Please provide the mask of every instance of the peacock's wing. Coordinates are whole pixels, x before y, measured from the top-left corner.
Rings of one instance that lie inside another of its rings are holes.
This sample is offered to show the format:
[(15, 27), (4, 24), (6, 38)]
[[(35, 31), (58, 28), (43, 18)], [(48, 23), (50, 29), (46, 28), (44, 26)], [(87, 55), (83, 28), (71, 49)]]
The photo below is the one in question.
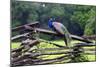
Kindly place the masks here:
[(62, 24), (58, 22), (53, 22), (52, 26), (53, 24), (53, 26), (56, 30), (58, 32), (62, 34), (68, 33), (68, 31), (67, 31), (65, 26)]

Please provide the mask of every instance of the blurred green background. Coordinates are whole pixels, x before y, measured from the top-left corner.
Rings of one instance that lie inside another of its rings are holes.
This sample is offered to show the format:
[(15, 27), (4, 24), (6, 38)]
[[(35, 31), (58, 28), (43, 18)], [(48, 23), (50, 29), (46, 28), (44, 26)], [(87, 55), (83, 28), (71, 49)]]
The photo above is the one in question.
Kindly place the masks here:
[(12, 0), (11, 9), (11, 13), (12, 17), (11, 18), (12, 22), (11, 23), (11, 27), (13, 28), (17, 26), (23, 25), (29, 23), (31, 23), (35, 21), (39, 21), (41, 25), (42, 28), (46, 28), (47, 30), (48, 26), (47, 27), (48, 20), (51, 16), (52, 17), (56, 18), (57, 20), (64, 24), (70, 33), (76, 35), (82, 36), (83, 35), (87, 35), (87, 36), (91, 35), (95, 35), (96, 31), (96, 6), (86, 5), (81, 5), (69, 4), (65, 4), (49, 3), (34, 2), (30, 2), (18, 1)]

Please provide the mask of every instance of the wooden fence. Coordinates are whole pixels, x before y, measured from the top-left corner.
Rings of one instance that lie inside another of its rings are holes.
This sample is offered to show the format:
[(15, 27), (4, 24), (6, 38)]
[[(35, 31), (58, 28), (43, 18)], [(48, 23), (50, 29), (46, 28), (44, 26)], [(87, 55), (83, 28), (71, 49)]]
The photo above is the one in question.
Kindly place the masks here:
[[(11, 37), (11, 39), (12, 41), (17, 39), (26, 38), (23, 40), (22, 41), (19, 48), (13, 49), (11, 49), (11, 66), (13, 67), (17, 66), (30, 65), (34, 65), (49, 64), (57, 63), (62, 62), (64, 63), (73, 62), (74, 59), (75, 61), (75, 58), (80, 58), (82, 54), (83, 56), (83, 54), (86, 55), (93, 55), (97, 54), (95, 52), (95, 43), (94, 43), (90, 40), (89, 39), (85, 39), (82, 37), (77, 36), (75, 35), (71, 35), (72, 38), (80, 41), (84, 41), (81, 43), (76, 43), (75, 46), (71, 47), (68, 47), (53, 43), (50, 41), (45, 40), (38, 38), (32, 36), (33, 34), (38, 32), (51, 35), (52, 34), (54, 34), (56, 36), (63, 36), (53, 31), (48, 30), (40, 28), (38, 28), (39, 24), (40, 23), (36, 22), (32, 24), (28, 24), (14, 28), (13, 27), (12, 32), (19, 31), (19, 30), (23, 31), (24, 29), (24, 31), (29, 30), (29, 31), (22, 34), (19, 34), (15, 36)], [(42, 42), (43, 42), (51, 44), (57, 46), (57, 48), (38, 48), (40, 49), (34, 48), (41, 43)], [(47, 59), (42, 59), (41, 56), (45, 56), (46, 55), (62, 55), (60, 56), (55, 58)], [(89, 48), (86, 48), (87, 47)]]

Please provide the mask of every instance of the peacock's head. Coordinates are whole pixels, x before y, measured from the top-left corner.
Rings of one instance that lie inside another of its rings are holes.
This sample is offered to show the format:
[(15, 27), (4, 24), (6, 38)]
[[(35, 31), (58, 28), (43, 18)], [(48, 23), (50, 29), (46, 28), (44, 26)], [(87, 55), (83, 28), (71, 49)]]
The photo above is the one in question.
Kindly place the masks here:
[(55, 21), (54, 18), (50, 18), (48, 22), (48, 24), (49, 28), (53, 28), (52, 22), (53, 23)]

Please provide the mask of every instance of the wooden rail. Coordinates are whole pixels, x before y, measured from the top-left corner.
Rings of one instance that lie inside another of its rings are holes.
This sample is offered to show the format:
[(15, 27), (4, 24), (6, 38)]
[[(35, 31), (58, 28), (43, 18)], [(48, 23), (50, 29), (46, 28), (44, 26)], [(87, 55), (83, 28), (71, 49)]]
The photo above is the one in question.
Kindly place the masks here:
[[(39, 28), (34, 28), (34, 30), (39, 32), (42, 33), (50, 35), (52, 35), (52, 34), (56, 36), (62, 36), (62, 35), (50, 30), (43, 29)], [(72, 38), (73, 39), (85, 42), (90, 43), (92, 43), (92, 41), (86, 39), (75, 35), (70, 35)], [(29, 34), (27, 33), (23, 33), (25, 34), (18, 35), (11, 38), (11, 40), (14, 40), (25, 36)]]
[[(78, 44), (78, 46), (75, 46), (71, 48), (63, 47), (65, 48), (49, 48), (39, 49), (35, 49), (31, 50), (31, 51), (30, 53), (29, 49), (34, 47), (34, 46), (29, 48), (28, 50), (23, 52), (23, 50), (26, 50), (26, 48), (19, 48), (19, 50), (17, 49), (14, 50), (13, 48), (11, 55), (13, 56), (11, 57), (12, 59), (11, 58), (12, 66), (28, 65), (32, 65), (43, 64), (49, 64), (63, 61), (67, 60), (69, 60), (65, 63), (70, 62), (74, 59), (72, 58), (76, 59), (74, 58), (79, 57), (82, 55), (80, 54), (89, 55), (95, 55), (95, 50), (93, 50), (94, 49), (93, 47), (92, 50), (89, 49), (92, 49), (90, 48), (82, 48), (84, 46), (81, 46), (81, 45), (85, 45), (85, 47), (86, 47), (86, 45), (86, 43), (82, 43), (82, 44), (80, 42), (80, 44), (81, 47), (80, 48)], [(64, 54), (63, 56), (58, 57), (51, 59), (45, 59), (37, 58), (37, 57), (45, 55), (61, 55)], [(27, 45), (24, 43), (22, 43), (24, 44), (20, 46), (24, 46), (24, 47), (28, 45), (31, 43), (31, 40), (29, 44), (28, 42)], [(33, 39), (34, 43), (33, 41), (33, 46), (35, 44), (36, 46), (36, 43)], [(89, 44), (89, 46), (87, 46), (88, 47), (91, 45), (92, 47), (93, 45), (93, 44)], [(87, 44), (88, 45), (88, 42)], [(13, 54), (14, 53), (16, 54)]]
[(39, 22), (37, 21), (32, 23), (31, 23), (20, 26), (13, 28), (12, 29), (13, 33), (15, 31), (24, 30), (26, 25), (27, 26), (35, 27), (39, 26)]

